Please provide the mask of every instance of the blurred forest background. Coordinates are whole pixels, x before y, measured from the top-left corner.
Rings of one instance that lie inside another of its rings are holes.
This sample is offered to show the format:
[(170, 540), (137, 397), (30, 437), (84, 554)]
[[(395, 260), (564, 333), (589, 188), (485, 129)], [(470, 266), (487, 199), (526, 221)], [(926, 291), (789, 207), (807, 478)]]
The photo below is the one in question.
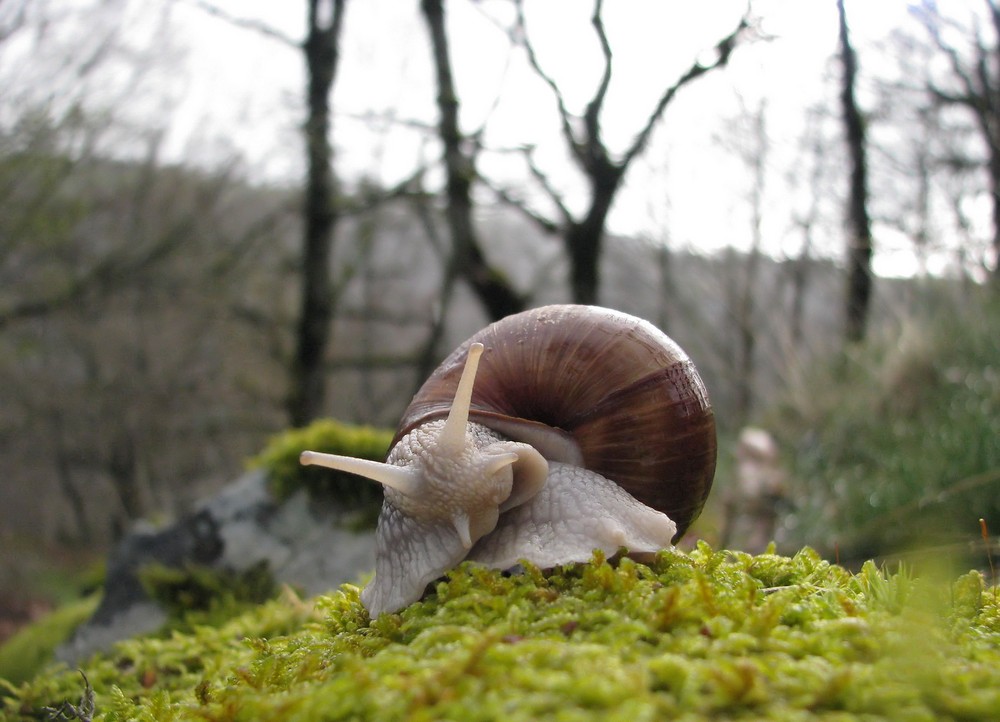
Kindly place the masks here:
[(0, 520), (3, 567), (30, 550), (104, 550), (138, 519), (168, 520), (237, 475), (272, 433), (322, 416), (392, 427), (419, 383), (453, 346), (495, 317), (547, 302), (596, 302), (648, 318), (673, 336), (697, 362), (714, 401), (722, 442), (713, 507), (695, 530), (717, 543), (734, 543), (723, 506), (735, 497), (736, 442), (746, 425), (763, 426), (776, 438), (783, 472), (767, 493), (779, 545), (853, 557), (929, 545), (971, 547), (981, 516), (1000, 532), (1000, 12), (994, 0), (886, 2), (811, 0), (714, 3), (704, 17), (682, 3), (518, 0), (306, 0), (273, 4), (190, 0), (1, 0), (0, 25)]

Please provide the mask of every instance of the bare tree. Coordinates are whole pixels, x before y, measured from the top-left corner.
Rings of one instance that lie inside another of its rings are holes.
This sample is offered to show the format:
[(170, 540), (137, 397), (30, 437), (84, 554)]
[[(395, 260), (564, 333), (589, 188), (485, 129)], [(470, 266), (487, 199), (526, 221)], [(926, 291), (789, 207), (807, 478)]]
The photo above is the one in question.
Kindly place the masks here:
[(302, 426), (323, 413), (326, 395), (326, 372), (324, 361), (330, 337), (333, 314), (333, 300), (330, 265), (337, 217), (335, 197), (336, 181), (332, 165), (330, 96), (338, 68), (340, 35), (347, 0), (308, 0), (308, 21), (307, 36), (303, 46), (307, 68), (307, 118), (305, 126), (307, 173), (304, 197), (304, 232), (301, 274), (301, 301), (295, 353), (292, 363), (288, 411), (292, 425)]
[(305, 40), (298, 42), (267, 24), (253, 19), (235, 16), (204, 0), (191, 0), (202, 10), (231, 24), (251, 31), (302, 51), (306, 66), (306, 100), (307, 116), (304, 124), (306, 173), (303, 195), (303, 244), (300, 265), (301, 288), (294, 354), (291, 362), (290, 381), (286, 406), (292, 426), (303, 426), (324, 412), (326, 400), (326, 353), (330, 344), (335, 298), (331, 267), (337, 222), (337, 181), (333, 166), (331, 95), (339, 66), (341, 34), (347, 0), (307, 0), (307, 28)]
[(442, 0), (422, 0), (421, 9), (428, 26), (431, 38), (438, 89), (437, 98), (439, 113), (439, 134), (444, 147), (447, 201), (446, 216), (452, 239), (452, 253), (445, 272), (448, 280), (460, 276), (466, 279), (492, 319), (498, 319), (525, 309), (525, 301), (512, 287), (504, 276), (489, 265), (484, 256), (472, 216), (472, 186), (476, 178), (475, 163), (478, 143), (464, 137), (459, 127), (459, 101), (452, 75)]
[(735, 368), (736, 389), (735, 412), (737, 423), (741, 426), (748, 421), (754, 401), (754, 383), (757, 345), (759, 332), (756, 305), (763, 240), (764, 200), (767, 173), (768, 153), (770, 146), (766, 125), (766, 101), (762, 100), (754, 110), (745, 109), (745, 116), (750, 125), (745, 141), (740, 142), (737, 151), (750, 173), (750, 185), (748, 196), (751, 212), (750, 245), (741, 279), (733, 290), (736, 295), (735, 303), (731, 311), (735, 325), (737, 338)]
[[(727, 64), (738, 41), (750, 24), (748, 14), (742, 17), (734, 30), (716, 44), (714, 60), (704, 64), (696, 62), (663, 92), (647, 120), (623, 154), (616, 158), (609, 149), (602, 134), (601, 117), (612, 78), (613, 51), (609, 43), (602, 17), (603, 0), (595, 0), (591, 21), (602, 51), (604, 63), (601, 79), (581, 118), (574, 116), (568, 108), (562, 89), (541, 65), (527, 33), (522, 0), (516, 0), (517, 22), (515, 37), (525, 48), (530, 65), (550, 89), (556, 101), (563, 135), (573, 160), (584, 176), (589, 189), (589, 205), (581, 215), (575, 217), (559, 193), (527, 154), (532, 173), (558, 209), (559, 219), (555, 221), (533, 214), (533, 218), (548, 232), (561, 230), (567, 255), (570, 261), (570, 279), (572, 298), (579, 303), (596, 303), (599, 296), (599, 265), (607, 218), (618, 190), (632, 161), (645, 150), (656, 125), (680, 90), (706, 73)], [(513, 201), (509, 194), (504, 194), (506, 200)]]
[(789, 255), (786, 263), (790, 296), (788, 317), (787, 338), (790, 353), (801, 350), (805, 336), (806, 301), (811, 271), (814, 261), (813, 254), (817, 246), (816, 236), (822, 223), (822, 207), (824, 199), (833, 194), (829, 186), (829, 178), (833, 174), (829, 164), (828, 143), (822, 131), (827, 112), (824, 107), (814, 106), (807, 111), (806, 126), (799, 140), (798, 163), (788, 170), (787, 181), (790, 189), (805, 189), (803, 207), (793, 213), (792, 223), (797, 235), (801, 236), (801, 243), (794, 253)]
[(923, 0), (918, 15), (937, 48), (947, 60), (950, 76), (949, 89), (931, 79), (927, 85), (935, 103), (965, 108), (971, 115), (986, 150), (986, 165), (992, 205), (993, 236), (992, 241), (994, 259), (992, 273), (993, 286), (1000, 291), (1000, 7), (995, 0), (984, 0), (993, 37), (991, 42), (987, 42), (977, 24), (967, 31), (968, 52), (963, 54), (958, 47), (947, 39), (945, 29), (955, 29), (955, 25), (943, 17), (935, 0)]
[(868, 193), (865, 120), (855, 98), (858, 69), (857, 55), (850, 39), (844, 0), (837, 0), (839, 23), (840, 54), (843, 70), (841, 89), (841, 100), (850, 164), (850, 176), (848, 210), (848, 280), (847, 285), (845, 335), (848, 342), (857, 342), (864, 339), (870, 303), (872, 283), (871, 259), (873, 250), (871, 223), (867, 207)]

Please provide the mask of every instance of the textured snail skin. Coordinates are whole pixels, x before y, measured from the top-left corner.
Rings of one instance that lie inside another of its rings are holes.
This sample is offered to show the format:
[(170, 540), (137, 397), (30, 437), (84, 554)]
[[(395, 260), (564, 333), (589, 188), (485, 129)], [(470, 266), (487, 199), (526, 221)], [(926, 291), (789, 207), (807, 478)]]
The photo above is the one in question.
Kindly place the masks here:
[[(500, 514), (529, 500), (547, 484), (548, 464), (528, 445), (504, 439), (482, 425), (469, 424), (464, 464), (447, 464), (444, 468), (420, 469), (426, 485), (421, 493), (406, 494), (387, 487), (377, 527), (375, 576), (362, 592), (361, 600), (372, 616), (388, 611), (395, 611), (419, 599), (427, 585), (466, 558), (473, 545), (496, 527)], [(437, 438), (444, 422), (432, 421), (414, 430), (394, 446), (387, 460), (388, 464), (403, 466), (422, 466), (427, 462), (435, 463)], [(507, 453), (519, 453), (523, 458), (493, 474), (467, 474), (468, 467)], [(461, 531), (455, 519), (468, 519), (468, 533)], [(518, 464), (528, 465), (526, 470), (519, 469)]]
[(640, 503), (615, 483), (585, 469), (552, 461), (545, 487), (529, 501), (508, 511), (504, 517), (504, 523), (478, 541), (466, 558), (494, 568), (506, 569), (525, 559), (542, 568), (590, 560), (595, 549), (601, 548), (608, 556), (626, 547), (633, 556), (669, 548), (677, 526), (666, 515)]
[[(477, 541), (469, 550), (451, 522), (450, 502), (437, 500), (418, 509), (403, 495), (389, 488), (379, 519), (376, 540), (376, 572), (370, 584), (362, 591), (361, 600), (372, 616), (400, 609), (421, 598), (427, 585), (464, 560), (474, 561), (493, 568), (507, 569), (524, 559), (544, 568), (566, 563), (587, 561), (598, 547), (610, 555), (624, 547), (634, 554), (654, 552), (669, 547), (677, 527), (666, 515), (640, 503), (613, 482), (583, 468), (550, 461), (544, 486), (517, 489), (514, 483), (507, 481), (512, 492), (502, 499), (506, 484), (500, 482), (481, 508), (492, 518), (492, 526), (484, 519), (479, 527), (480, 535), (473, 523), (472, 535)], [(511, 443), (481, 425), (471, 424), (470, 435), (479, 445), (490, 438), (496, 450), (511, 448)], [(407, 438), (402, 447), (418, 446), (422, 442)], [(397, 464), (412, 452), (409, 448), (394, 459)], [(497, 524), (502, 513), (503, 524)]]
[(564, 305), (543, 307), (505, 318), (480, 331), (452, 353), (422, 386), (404, 414), (384, 465), (304, 451), (302, 463), (318, 463), (363, 475), (385, 485), (385, 499), (377, 526), (375, 576), (360, 597), (372, 616), (400, 609), (421, 598), (427, 585), (465, 559), (496, 568), (509, 568), (524, 559), (544, 568), (589, 559), (596, 548), (612, 555), (623, 548), (641, 556), (670, 546), (700, 512), (714, 477), (716, 446), (714, 418), (705, 388), (691, 361), (675, 343), (651, 324), (629, 315), (598, 307)]

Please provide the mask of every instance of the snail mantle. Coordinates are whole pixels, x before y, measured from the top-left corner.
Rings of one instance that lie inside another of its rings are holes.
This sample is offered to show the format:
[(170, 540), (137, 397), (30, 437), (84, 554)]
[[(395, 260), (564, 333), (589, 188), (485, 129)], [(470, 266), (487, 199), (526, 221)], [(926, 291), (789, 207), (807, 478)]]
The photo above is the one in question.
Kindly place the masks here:
[(383, 485), (385, 495), (377, 526), (375, 575), (360, 597), (371, 615), (395, 611), (419, 599), (426, 585), (465, 559), (494, 568), (509, 568), (523, 558), (542, 568), (589, 560), (596, 547), (611, 555), (623, 547), (636, 555), (669, 547), (699, 515), (712, 485), (717, 452), (714, 416), (705, 387), (691, 360), (675, 342), (650, 323), (627, 314), (596, 306), (552, 305), (509, 316), (481, 330), (456, 349), (420, 388), (402, 417), (385, 463), (306, 451), (300, 461), (358, 474)]

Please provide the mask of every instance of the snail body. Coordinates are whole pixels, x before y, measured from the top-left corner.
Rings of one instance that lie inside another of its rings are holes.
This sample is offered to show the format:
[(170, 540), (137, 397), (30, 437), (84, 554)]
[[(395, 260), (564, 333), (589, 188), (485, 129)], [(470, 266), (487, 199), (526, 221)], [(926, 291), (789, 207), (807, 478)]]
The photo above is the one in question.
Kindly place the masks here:
[(590, 558), (596, 547), (612, 553), (623, 547), (634, 553), (648, 553), (670, 546), (700, 513), (714, 477), (716, 450), (714, 417), (705, 387), (692, 363), (678, 345), (651, 324), (628, 314), (594, 306), (556, 305), (534, 309), (502, 319), (477, 333), (450, 354), (419, 390), (404, 413), (385, 464), (305, 451), (301, 460), (359, 474), (382, 484), (386, 494), (377, 529), (375, 578), (362, 592), (362, 601), (372, 615), (398, 609), (420, 598), (426, 585), (464, 559), (503, 569), (525, 559), (543, 568)]

